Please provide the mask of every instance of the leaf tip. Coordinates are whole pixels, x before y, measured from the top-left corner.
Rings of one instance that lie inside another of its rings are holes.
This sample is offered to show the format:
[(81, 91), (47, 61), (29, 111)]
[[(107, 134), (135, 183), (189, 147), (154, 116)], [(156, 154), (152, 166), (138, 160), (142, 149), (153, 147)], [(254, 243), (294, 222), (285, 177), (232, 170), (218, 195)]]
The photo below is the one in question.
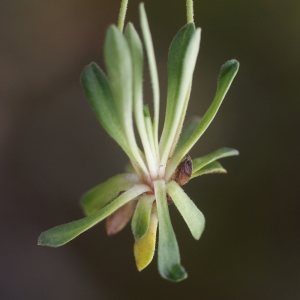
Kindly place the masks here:
[(237, 72), (239, 68), (239, 63), (236, 59), (232, 59), (228, 61), (222, 66), (222, 70), (220, 76), (221, 77), (227, 75), (229, 73), (231, 73), (234, 77)]
[(154, 256), (155, 248), (155, 239), (149, 242), (149, 236), (145, 238), (140, 240), (136, 240), (134, 244), (134, 255), (138, 271), (141, 271), (147, 267), (151, 262)]
[(38, 241), (37, 245), (39, 246), (43, 246), (44, 244), (43, 243), (42, 234), (38, 237)]
[(144, 5), (145, 7), (144, 2), (141, 2), (139, 5), (140, 10), (141, 9), (144, 9)]
[(40, 246), (45, 246), (56, 247), (58, 246), (53, 246), (50, 242), (48, 237), (47, 239), (47, 234), (44, 234), (47, 232), (42, 232), (38, 238), (38, 242), (37, 245)]
[(179, 264), (177, 264), (172, 267), (172, 269), (166, 274), (162, 275), (162, 276), (170, 281), (175, 282), (179, 282), (187, 278), (188, 276), (188, 275), (185, 270), (184, 267)]

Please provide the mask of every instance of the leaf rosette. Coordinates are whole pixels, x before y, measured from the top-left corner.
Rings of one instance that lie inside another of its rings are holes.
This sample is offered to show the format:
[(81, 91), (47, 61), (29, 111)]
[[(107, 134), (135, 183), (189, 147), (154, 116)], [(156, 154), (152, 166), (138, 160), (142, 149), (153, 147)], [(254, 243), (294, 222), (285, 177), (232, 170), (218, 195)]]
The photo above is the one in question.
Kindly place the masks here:
[[(203, 157), (191, 159), (187, 154), (202, 135), (214, 118), (239, 68), (239, 63), (235, 60), (231, 60), (222, 65), (217, 87), (216, 95), (203, 118), (196, 117), (184, 124), (185, 117), (191, 92), (192, 80), (200, 45), (201, 32), (200, 28), (196, 28), (192, 18), (192, 0), (187, 0), (188, 23), (180, 29), (171, 43), (168, 60), (168, 83), (166, 112), (162, 131), (159, 139), (159, 116), (160, 100), (159, 83), (153, 45), (147, 17), (143, 4), (140, 5), (140, 20), (143, 43), (133, 24), (128, 23), (123, 31), (124, 19), (127, 3), (123, 0), (120, 13), (119, 26), (111, 25), (106, 32), (104, 48), (106, 75), (95, 62), (85, 67), (81, 76), (81, 82), (90, 104), (103, 128), (119, 145), (128, 156), (131, 165), (127, 173), (116, 175), (85, 193), (80, 202), (86, 217), (76, 221), (57, 226), (42, 233), (38, 241), (39, 245), (57, 247), (65, 244), (105, 219), (108, 236), (118, 232), (131, 220), (131, 227), (135, 239), (134, 254), (138, 270), (144, 269), (153, 259), (158, 231), (158, 268), (162, 277), (171, 281), (181, 281), (187, 277), (187, 273), (181, 264), (178, 244), (171, 222), (168, 206), (173, 203), (179, 211), (195, 239), (199, 239), (205, 227), (205, 219), (202, 213), (184, 191), (182, 187), (188, 180), (201, 175), (215, 173), (227, 173), (217, 160), (229, 156), (238, 155), (238, 151), (230, 148), (222, 148)], [(143, 101), (143, 71), (144, 61), (143, 42), (146, 51), (153, 91), (153, 115)], [(141, 146), (137, 142), (134, 127), (135, 123)]]

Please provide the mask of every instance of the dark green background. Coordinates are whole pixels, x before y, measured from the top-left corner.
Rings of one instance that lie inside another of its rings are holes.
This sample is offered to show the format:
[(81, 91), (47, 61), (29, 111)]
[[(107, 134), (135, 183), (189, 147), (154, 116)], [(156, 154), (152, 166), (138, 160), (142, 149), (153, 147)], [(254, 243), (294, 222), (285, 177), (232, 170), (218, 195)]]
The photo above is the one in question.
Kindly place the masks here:
[[(161, 279), (157, 271), (157, 256), (147, 269), (140, 273), (136, 269), (133, 256), (133, 239), (129, 226), (119, 235), (107, 238), (102, 223), (61, 248), (55, 249), (36, 246), (38, 235), (50, 227), (83, 217), (77, 200), (89, 188), (122, 171), (127, 159), (120, 149), (101, 128), (91, 110), (80, 86), (79, 77), (84, 66), (94, 60), (103, 66), (102, 48), (106, 27), (117, 20), (119, 1), (105, 0), (34, 1), (4, 0), (0, 4), (0, 203), (0, 299), (7, 299), (204, 299), (300, 299), (300, 211), (299, 174), (300, 18), (300, 0), (242, 0), (195, 1), (195, 24), (203, 28), (201, 47), (194, 78), (192, 95), (188, 115), (203, 115), (214, 95), (217, 77), (221, 66), (228, 59), (235, 58), (241, 62), (240, 70), (215, 120), (191, 153), (192, 157), (201, 156), (225, 145), (240, 150), (240, 156), (221, 160), (228, 171), (228, 175), (206, 175), (191, 182), (184, 188), (206, 217), (206, 229), (200, 241), (195, 241), (175, 208), (171, 207), (171, 216), (179, 244), (183, 264), (189, 273), (189, 279), (176, 285)], [(166, 63), (168, 46), (175, 34), (185, 22), (185, 0), (145, 0), (152, 32), (160, 75), (162, 104), (166, 94)], [(130, 0), (128, 18), (138, 27), (138, 1)], [(145, 102), (150, 102), (152, 97), (148, 76), (145, 76)]]

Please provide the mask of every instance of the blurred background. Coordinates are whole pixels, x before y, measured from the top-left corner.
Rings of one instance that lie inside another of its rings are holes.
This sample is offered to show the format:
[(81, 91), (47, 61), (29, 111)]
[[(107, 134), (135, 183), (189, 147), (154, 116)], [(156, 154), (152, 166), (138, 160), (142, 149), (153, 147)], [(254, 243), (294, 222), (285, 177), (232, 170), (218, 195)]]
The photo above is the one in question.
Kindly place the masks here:
[[(189, 279), (177, 284), (167, 282), (158, 276), (156, 256), (148, 268), (140, 273), (136, 270), (133, 254), (133, 238), (128, 225), (119, 235), (107, 238), (103, 222), (59, 249), (37, 247), (37, 238), (41, 232), (54, 226), (81, 218), (82, 213), (77, 201), (85, 191), (112, 176), (123, 171), (128, 159), (118, 146), (99, 125), (83, 93), (79, 80), (82, 69), (93, 60), (103, 67), (103, 41), (106, 28), (117, 21), (120, 0), (92, 0), (44, 1), (1, 0), (0, 5), (0, 196), (0, 299), (197, 299), (300, 299), (300, 210), (299, 171), (300, 23), (300, 0), (261, 0), (243, 1), (233, 0), (195, 0), (195, 23), (202, 28), (201, 49), (195, 73), (188, 116), (203, 115), (214, 97), (219, 70), (224, 62), (235, 57), (241, 63), (240, 70), (215, 120), (190, 154), (194, 157), (201, 156), (224, 146), (238, 149), (241, 156), (223, 159), (221, 163), (228, 171), (228, 175), (206, 175), (190, 182), (184, 189), (206, 216), (206, 228), (201, 240), (195, 241), (175, 208), (171, 207), (171, 219), (176, 232), (183, 264), (189, 275)], [(164, 1), (144, 0), (153, 37), (161, 84), (162, 112), (165, 105), (167, 77), (166, 73), (168, 48), (174, 35), (186, 22), (185, 1), (162, 0)], [(139, 28), (138, 0), (130, 0), (127, 18)], [(151, 102), (150, 78), (145, 71), (145, 103)]]

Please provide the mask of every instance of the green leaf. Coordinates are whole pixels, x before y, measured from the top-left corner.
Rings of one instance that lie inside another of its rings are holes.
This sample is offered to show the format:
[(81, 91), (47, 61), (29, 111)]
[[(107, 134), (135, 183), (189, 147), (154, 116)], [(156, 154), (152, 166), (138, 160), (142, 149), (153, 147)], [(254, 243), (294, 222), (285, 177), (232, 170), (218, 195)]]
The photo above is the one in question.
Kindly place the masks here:
[(199, 50), (200, 42), (200, 31), (199, 27), (196, 31), (193, 23), (189, 23), (179, 31), (179, 32), (175, 37), (171, 45), (169, 54), (168, 77), (169, 75), (167, 104), (165, 121), (160, 144), (160, 151), (163, 163), (166, 163), (172, 153), (170, 151), (175, 149), (183, 123), (184, 118), (186, 111), (191, 86), (192, 78)]
[(151, 213), (153, 202), (155, 199), (154, 195), (143, 195), (145, 196), (141, 196), (140, 200), (139, 200), (131, 223), (133, 234), (136, 240), (138, 240), (142, 239), (147, 232), (149, 227)]
[(124, 31), (124, 35), (128, 43), (129, 48), (130, 52), (132, 65), (133, 83), (132, 88), (133, 86), (133, 97), (134, 101), (133, 101), (135, 108), (135, 113), (139, 118), (141, 114), (142, 116), (143, 108), (143, 62), (144, 58), (143, 53), (142, 43), (137, 32), (136, 31), (132, 23), (128, 23)]
[(172, 111), (174, 110), (175, 102), (178, 97), (179, 90), (180, 88), (180, 84), (182, 80), (182, 72), (184, 59), (188, 47), (195, 32), (195, 27), (194, 23), (189, 23), (179, 30), (179, 31), (174, 38), (170, 46), (168, 61), (168, 93), (167, 100), (166, 119), (167, 122), (169, 118), (172, 118)]
[[(183, 108), (181, 109), (181, 115), (178, 123), (177, 128), (174, 139), (172, 143), (169, 143), (172, 145), (169, 153), (168, 157), (172, 157), (176, 148), (177, 144), (181, 134), (185, 117), (191, 92), (192, 85), (192, 81), (188, 87), (188, 91), (185, 98)], [(179, 112), (180, 110), (179, 108), (177, 112)]]
[(120, 174), (113, 177), (93, 188), (84, 194), (81, 199), (80, 202), (85, 214), (90, 215), (94, 213), (102, 208), (109, 202), (116, 197), (121, 193), (133, 187), (140, 180), (136, 174), (128, 173), (125, 174)]
[(187, 278), (187, 274), (183, 268), (180, 263), (180, 257), (179, 250), (175, 234), (173, 230), (169, 214), (166, 195), (166, 188), (164, 180), (154, 180), (154, 185), (159, 223), (159, 231), (158, 254), (158, 268), (160, 273), (162, 277), (171, 281), (177, 282)]
[(234, 78), (238, 71), (239, 67), (238, 61), (234, 60), (230, 60), (222, 66), (219, 78), (218, 83), (217, 91), (214, 99), (212, 103), (197, 127), (188, 141), (182, 146), (181, 150), (176, 153), (172, 158), (167, 168), (166, 175), (167, 179), (171, 177), (181, 160), (190, 150), (205, 131), (214, 118)]
[(122, 147), (125, 152), (128, 152), (128, 146), (124, 131), (117, 115), (115, 106), (113, 100), (111, 89), (108, 80), (103, 72), (96, 63), (92, 63), (85, 67), (82, 73), (81, 78), (81, 82), (84, 89), (86, 95), (98, 119), (103, 127), (114, 140)]
[(206, 174), (223, 173), (227, 173), (227, 172), (222, 166), (219, 162), (215, 161), (213, 161), (202, 168), (198, 171), (192, 174), (192, 178), (194, 178), (198, 176)]
[(149, 186), (142, 184), (138, 184), (133, 187), (121, 195), (113, 201), (99, 211), (89, 216), (82, 219), (58, 226), (57, 226), (46, 231), (41, 234), (38, 240), (38, 245), (48, 246), (53, 247), (58, 247), (63, 245), (70, 241), (82, 233), (95, 225), (101, 221), (119, 208), (135, 198), (141, 194), (151, 191)]
[(123, 126), (128, 125), (132, 126), (132, 78), (132, 64), (130, 50), (127, 42), (124, 36), (115, 25), (111, 25), (108, 29), (106, 34), (104, 48), (104, 58), (113, 96), (118, 115), (121, 120)]
[(193, 174), (200, 170), (201, 169), (205, 166), (212, 162), (224, 157), (235, 156), (239, 154), (239, 153), (237, 150), (229, 148), (223, 147), (205, 156), (199, 158), (193, 159)]
[[(134, 115), (137, 128), (143, 147), (150, 171), (153, 175), (155, 172), (155, 167), (156, 163), (155, 158), (151, 149), (148, 136), (146, 129), (144, 117), (143, 106), (143, 52), (142, 43), (137, 32), (132, 24), (129, 22), (127, 26), (126, 26), (124, 34), (129, 46), (131, 54), (133, 77), (133, 101)], [(151, 127), (151, 137), (153, 140), (153, 133)]]
[(205, 224), (205, 220), (204, 216), (200, 210), (196, 206), (193, 202), (186, 194), (180, 186), (174, 181), (170, 181), (166, 186), (167, 192), (175, 203), (175, 205), (181, 214), (188, 226), (194, 238), (198, 240), (203, 232)]
[(192, 118), (184, 125), (178, 141), (176, 148), (175, 153), (179, 151), (181, 148), (186, 142), (190, 137), (198, 125), (199, 125), (201, 118), (196, 116)]
[(140, 150), (137, 145), (133, 128), (132, 109), (132, 100), (133, 96), (132, 91), (133, 85), (132, 62), (130, 49), (127, 41), (125, 37), (116, 26), (111, 25), (107, 31), (105, 39), (104, 52), (105, 63), (109, 79), (117, 113), (124, 130), (130, 150), (129, 156), (132, 163), (136, 166), (138, 165), (143, 171), (145, 176), (148, 172)]
[[(144, 119), (145, 121), (146, 133), (148, 137), (149, 143), (152, 153), (156, 153), (156, 144), (154, 140), (153, 133), (153, 128), (152, 124), (151, 117), (148, 105), (144, 105), (143, 108)], [(157, 156), (156, 158), (157, 164), (159, 160)], [(155, 166), (157, 165), (156, 163)]]
[[(143, 3), (141, 3), (139, 7), (140, 9), (140, 21), (145, 48), (147, 53), (149, 69), (152, 85), (153, 94), (154, 108), (153, 131), (153, 139), (157, 144), (158, 138), (159, 112), (160, 100), (160, 95), (158, 75), (153, 44), (151, 34), (147, 17)], [(158, 146), (156, 143), (156, 148), (158, 151)]]

